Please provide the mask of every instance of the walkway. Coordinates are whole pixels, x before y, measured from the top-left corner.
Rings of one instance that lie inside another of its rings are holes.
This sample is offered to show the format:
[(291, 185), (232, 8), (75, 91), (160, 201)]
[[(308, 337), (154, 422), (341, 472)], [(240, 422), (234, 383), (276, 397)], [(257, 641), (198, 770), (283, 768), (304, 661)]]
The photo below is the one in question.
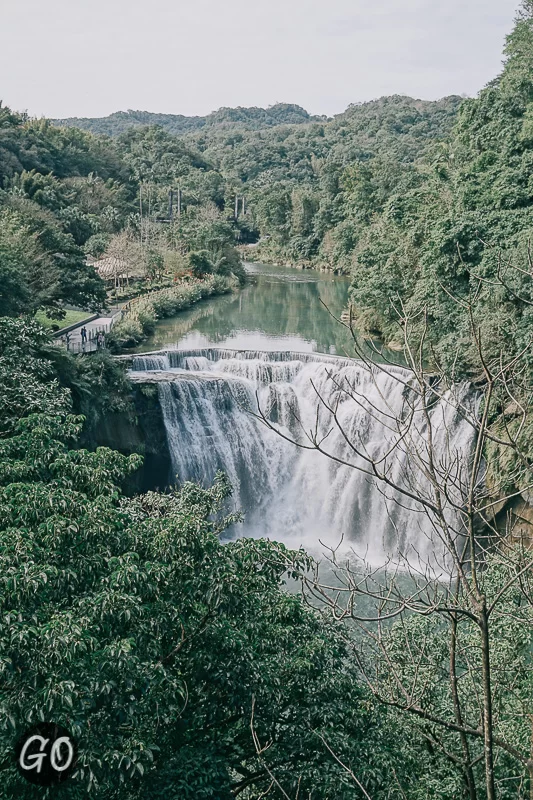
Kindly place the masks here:
[[(84, 323), (82, 322), (68, 331), (55, 337), (58, 344), (65, 346), (68, 352), (75, 353), (86, 353), (98, 351), (97, 338), (97, 334), (102, 333), (105, 347), (105, 335), (110, 331), (114, 324), (120, 320), (122, 316), (122, 307), (112, 307), (106, 316), (99, 317), (89, 322)], [(87, 333), (87, 341), (82, 343), (81, 331), (84, 326)]]

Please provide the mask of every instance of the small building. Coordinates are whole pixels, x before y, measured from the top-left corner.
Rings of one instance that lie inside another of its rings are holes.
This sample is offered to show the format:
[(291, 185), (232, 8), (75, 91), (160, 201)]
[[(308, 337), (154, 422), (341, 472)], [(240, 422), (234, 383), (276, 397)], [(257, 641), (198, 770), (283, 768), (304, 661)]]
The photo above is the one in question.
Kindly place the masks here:
[(103, 280), (109, 282), (113, 281), (115, 288), (122, 286), (129, 281), (132, 270), (129, 264), (122, 259), (113, 256), (109, 256), (92, 262), (92, 265)]

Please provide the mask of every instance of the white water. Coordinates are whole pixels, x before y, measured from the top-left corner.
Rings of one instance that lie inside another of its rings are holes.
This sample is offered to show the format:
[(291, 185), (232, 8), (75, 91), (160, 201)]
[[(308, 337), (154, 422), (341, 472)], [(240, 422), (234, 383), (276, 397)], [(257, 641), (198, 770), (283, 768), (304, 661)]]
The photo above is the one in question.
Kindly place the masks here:
[[(132, 377), (141, 381), (145, 372), (161, 371), (158, 390), (175, 472), (180, 481), (193, 480), (209, 485), (218, 469), (227, 473), (234, 487), (234, 504), (246, 513), (243, 535), (265, 536), (316, 551), (321, 542), (333, 547), (341, 540), (373, 564), (381, 564), (390, 556), (439, 557), (432, 520), (417, 501), (365, 474), (373, 460), (390, 481), (426, 501), (434, 498), (431, 483), (419, 467), (427, 461), (429, 429), (432, 435), (437, 471), (445, 473), (450, 498), (445, 516), (458, 533), (461, 526), (453, 506), (468, 478), (468, 465), (474, 439), (473, 428), (456, 409), (458, 402), (473, 412), (473, 402), (468, 387), (461, 386), (436, 397), (427, 420), (418, 409), (407, 426), (410, 408), (417, 407), (410, 371), (396, 366), (370, 370), (358, 361), (312, 354), (239, 351), (215, 349), (170, 352), (134, 357)], [(305, 450), (286, 440), (248, 412), (260, 410), (282, 435), (310, 448)], [(313, 430), (325, 451), (346, 463), (339, 463), (312, 449)], [(337, 423), (330, 411), (336, 409)]]

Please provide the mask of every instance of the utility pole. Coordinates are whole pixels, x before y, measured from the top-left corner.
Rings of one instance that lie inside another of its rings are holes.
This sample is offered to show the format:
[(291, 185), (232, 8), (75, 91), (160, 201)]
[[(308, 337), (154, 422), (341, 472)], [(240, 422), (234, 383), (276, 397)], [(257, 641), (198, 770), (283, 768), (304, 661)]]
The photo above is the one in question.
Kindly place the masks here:
[(178, 219), (181, 218), (181, 200), (182, 196), (181, 191), (181, 186), (178, 186), (177, 195), (177, 211)]
[(169, 221), (172, 221), (173, 217), (173, 196), (174, 194), (172, 189), (170, 189), (169, 192), (169, 209), (168, 213)]
[(245, 214), (245, 199), (243, 195), (242, 200), (242, 216), (246, 215)]
[(140, 220), (140, 244), (142, 250), (143, 240), (143, 210), (142, 187), (142, 180), (139, 185), (139, 198)]
[(237, 220), (238, 218), (238, 207), (239, 199), (237, 194), (235, 194), (235, 204), (234, 219)]

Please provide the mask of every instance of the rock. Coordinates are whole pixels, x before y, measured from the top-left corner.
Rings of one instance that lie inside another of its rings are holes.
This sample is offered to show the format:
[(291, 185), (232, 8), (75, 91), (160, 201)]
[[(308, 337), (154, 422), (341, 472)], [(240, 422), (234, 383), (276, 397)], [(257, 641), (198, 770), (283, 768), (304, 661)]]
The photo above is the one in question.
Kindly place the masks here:
[(395, 352), (399, 352), (403, 351), (404, 345), (397, 341), (393, 340), (387, 343), (387, 348), (392, 351)]
[(486, 516), (493, 519), (498, 529), (502, 535), (508, 537), (510, 541), (516, 543), (521, 542), (526, 548), (533, 548), (533, 506), (521, 495), (506, 501), (505, 498), (493, 506), (492, 517), (488, 514)]
[[(169, 383), (183, 381), (190, 381), (190, 374), (169, 370), (139, 371), (134, 370), (127, 373), (128, 379), (135, 384), (148, 384)], [(224, 380), (219, 376), (206, 373), (202, 375), (202, 380), (214, 382)]]
[(517, 403), (513, 401), (513, 402), (509, 403), (504, 410), (504, 415), (509, 416), (518, 416), (522, 414), (522, 410)]
[(521, 495), (524, 499), (529, 505), (533, 506), (533, 491), (531, 490), (522, 490)]
[(99, 446), (109, 447), (126, 455), (137, 453), (143, 456), (143, 465), (127, 478), (124, 483), (124, 490), (128, 495), (158, 489), (164, 489), (175, 481), (164, 421), (157, 391), (149, 394), (143, 392), (138, 384), (133, 387), (133, 397), (135, 408), (135, 419), (123, 412), (110, 412), (100, 418), (89, 439), (82, 442), (84, 446), (92, 449)]
[(484, 512), (487, 519), (491, 521), (504, 509), (508, 502), (506, 499), (502, 499), (498, 501), (492, 501), (489, 506)]

